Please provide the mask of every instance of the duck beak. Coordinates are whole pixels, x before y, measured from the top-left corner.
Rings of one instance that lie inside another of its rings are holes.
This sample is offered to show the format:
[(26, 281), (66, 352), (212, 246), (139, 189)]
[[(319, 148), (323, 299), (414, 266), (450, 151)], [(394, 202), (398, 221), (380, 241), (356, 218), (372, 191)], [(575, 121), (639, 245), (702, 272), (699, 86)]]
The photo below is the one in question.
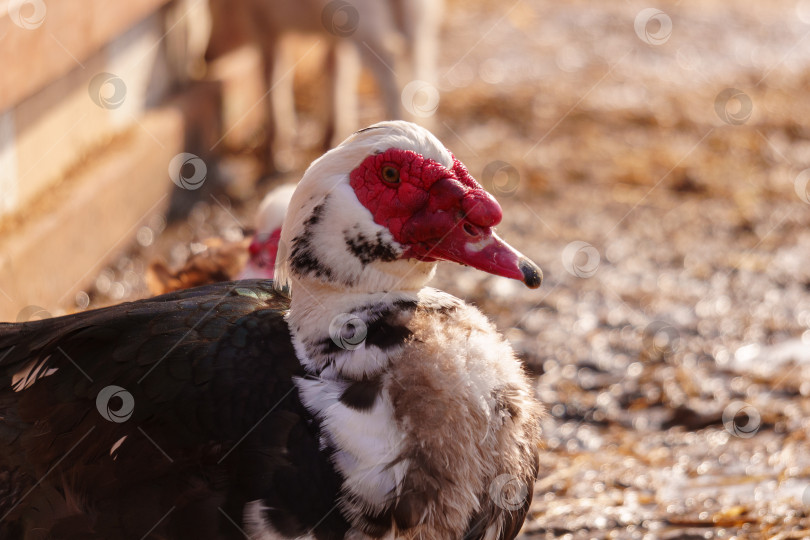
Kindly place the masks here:
[(455, 262), (460, 264), (467, 265), (491, 274), (522, 281), (529, 288), (537, 288), (542, 284), (543, 273), (537, 265), (500, 238), (492, 228), (476, 226), (467, 221), (457, 222), (452, 229), (427, 252), (427, 257)]
[[(360, 201), (371, 212), (375, 223), (387, 228), (396, 242), (403, 248), (400, 259), (415, 259), (427, 262), (446, 260), (473, 267), (491, 274), (522, 281), (529, 288), (538, 288), (542, 281), (542, 272), (537, 265), (501, 239), (494, 230), (504, 217), (499, 203), (469, 174), (466, 167), (455, 157), (451, 168), (417, 155), (396, 157), (397, 150), (391, 149), (392, 157), (386, 158), (386, 153), (368, 156), (369, 165), (363, 164), (351, 173), (351, 184)], [(408, 182), (397, 180), (396, 192), (372, 181), (377, 178), (377, 172), (384, 164), (383, 159), (396, 159), (417, 165), (405, 167)]]
[(537, 265), (500, 238), (493, 229), (502, 220), (502, 209), (495, 199), (481, 187), (467, 172), (461, 163), (456, 160), (454, 170), (455, 176), (442, 179), (433, 184), (427, 206), (408, 220), (401, 231), (401, 237), (410, 248), (405, 255), (428, 261), (441, 259), (473, 267), (491, 274), (522, 281), (528, 288), (536, 288), (541, 285), (543, 274)]

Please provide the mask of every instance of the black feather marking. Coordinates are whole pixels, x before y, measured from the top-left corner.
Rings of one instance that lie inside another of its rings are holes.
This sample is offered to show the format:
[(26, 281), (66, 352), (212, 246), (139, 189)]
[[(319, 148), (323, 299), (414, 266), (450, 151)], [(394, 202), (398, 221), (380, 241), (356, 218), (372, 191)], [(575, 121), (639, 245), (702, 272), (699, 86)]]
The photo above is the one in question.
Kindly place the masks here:
[(344, 390), (339, 399), (342, 404), (359, 411), (366, 411), (372, 408), (382, 389), (382, 382), (380, 377), (374, 377), (369, 379), (365, 378), (361, 380), (351, 382), (348, 387)]
[[(366, 330), (365, 346), (375, 346), (383, 352), (404, 344), (411, 338), (412, 333), (407, 326), (410, 316), (417, 306), (414, 301), (402, 300), (387, 304), (372, 305), (356, 308), (354, 312), (360, 314), (361, 318), (368, 319)], [(337, 355), (346, 351), (329, 336), (311, 344), (311, 347), (315, 353), (328, 358), (332, 358)]]
[(308, 348), (314, 349), (317, 354), (328, 358), (332, 358), (336, 355), (346, 351), (330, 337), (319, 340)]
[(290, 252), (289, 263), (291, 270), (302, 276), (311, 275), (328, 280), (334, 279), (334, 272), (320, 261), (315, 252), (311, 241), (314, 233), (313, 228), (321, 221), (328, 198), (314, 208), (312, 213), (304, 223), (304, 231), (293, 239)]
[(344, 231), (344, 238), (350, 252), (365, 265), (378, 260), (388, 262), (396, 260), (400, 254), (394, 245), (384, 240), (382, 231), (378, 231), (375, 238), (369, 238), (360, 231), (347, 231)]
[(367, 331), (366, 344), (372, 346), (376, 347), (383, 351), (402, 345), (412, 336), (412, 331), (406, 326), (392, 321), (392, 316), (389, 314), (384, 318), (379, 319), (367, 325)]
[(371, 126), (363, 128), (362, 128), (356, 131), (355, 134), (363, 133), (369, 131), (377, 129), (382, 129), (385, 127), (381, 126)]

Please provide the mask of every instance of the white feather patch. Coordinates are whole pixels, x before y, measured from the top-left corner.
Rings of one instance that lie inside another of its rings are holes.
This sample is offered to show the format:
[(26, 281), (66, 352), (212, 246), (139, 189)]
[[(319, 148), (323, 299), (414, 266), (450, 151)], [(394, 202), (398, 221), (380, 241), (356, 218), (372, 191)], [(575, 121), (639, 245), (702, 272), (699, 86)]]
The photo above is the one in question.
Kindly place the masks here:
[(393, 408), (384, 390), (369, 411), (359, 411), (345, 405), (338, 400), (347, 386), (347, 382), (321, 379), (296, 379), (303, 404), (323, 421), (323, 427), (336, 449), (334, 463), (345, 479), (344, 488), (359, 496), (373, 507), (381, 506), (397, 489), (404, 477), (406, 466), (402, 463), (389, 466), (401, 453), (404, 435), (398, 428), (393, 415)]

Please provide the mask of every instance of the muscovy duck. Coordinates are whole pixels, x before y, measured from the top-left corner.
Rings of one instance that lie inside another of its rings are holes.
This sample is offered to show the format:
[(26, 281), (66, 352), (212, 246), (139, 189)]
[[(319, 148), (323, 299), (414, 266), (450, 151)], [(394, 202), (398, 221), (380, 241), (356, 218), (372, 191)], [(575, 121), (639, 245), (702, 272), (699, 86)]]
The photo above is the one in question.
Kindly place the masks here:
[(539, 287), (541, 270), (494, 234), (502, 213), (498, 204), (432, 134), (415, 124), (397, 121), (377, 124), (358, 132), (311, 164), (295, 192), (282, 231), (276, 281), (251, 280), (221, 283), (53, 319), (0, 325), (0, 538), (136, 539), (155, 538), (370, 539), (512, 539), (517, 535), (529, 508), (537, 467), (542, 409), (532, 396), (531, 384), (506, 341), (476, 308), (426, 285), (439, 260), (449, 260)]
[(147, 269), (146, 282), (149, 289), (153, 294), (157, 295), (207, 284), (238, 279), (271, 279), (274, 275), (274, 269), (282, 226), (295, 185), (285, 184), (270, 191), (263, 199), (257, 210), (255, 221), (255, 233), (252, 238), (234, 242), (229, 242), (216, 237), (205, 240), (203, 250), (190, 256), (181, 268), (171, 269), (162, 261), (153, 261)]
[(256, 226), (256, 232), (249, 246), (249, 261), (236, 278), (240, 279), (270, 278), (274, 276), (282, 225), (285, 218), (290, 201), (296, 188), (296, 184), (284, 184), (267, 193), (258, 208), (255, 222)]

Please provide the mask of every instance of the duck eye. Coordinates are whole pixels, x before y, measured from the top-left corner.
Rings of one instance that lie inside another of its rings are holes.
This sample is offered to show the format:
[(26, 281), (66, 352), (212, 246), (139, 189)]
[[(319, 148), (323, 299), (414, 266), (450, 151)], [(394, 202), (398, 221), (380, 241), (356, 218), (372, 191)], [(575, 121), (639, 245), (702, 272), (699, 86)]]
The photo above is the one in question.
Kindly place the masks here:
[(384, 166), (381, 171), (383, 181), (388, 184), (398, 184), (400, 181), (400, 173), (398, 169), (392, 166)]

